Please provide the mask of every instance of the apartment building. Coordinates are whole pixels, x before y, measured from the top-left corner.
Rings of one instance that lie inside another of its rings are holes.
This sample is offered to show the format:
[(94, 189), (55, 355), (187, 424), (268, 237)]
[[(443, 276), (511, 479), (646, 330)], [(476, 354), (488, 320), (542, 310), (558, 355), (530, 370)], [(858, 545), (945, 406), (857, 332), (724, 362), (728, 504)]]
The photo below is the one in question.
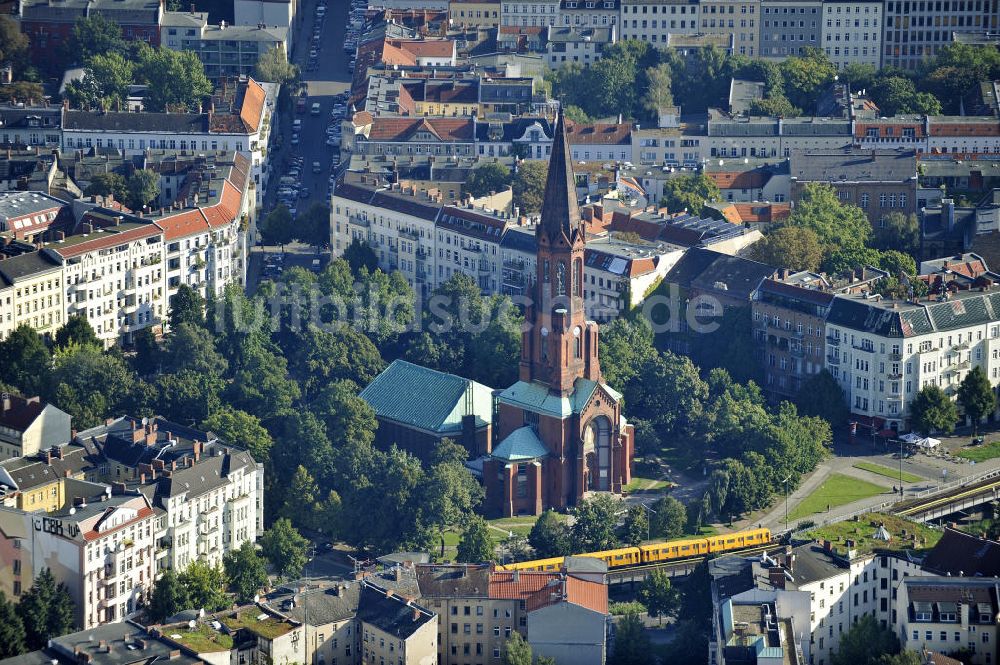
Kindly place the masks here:
[[(831, 62), (841, 69), (850, 64), (869, 64), (877, 68), (881, 65), (882, 43), (882, 20), (884, 3), (880, 0), (828, 0), (822, 3), (821, 46)], [(844, 83), (851, 85), (849, 80)]]
[(448, 10), (452, 25), (459, 26), (471, 26), (483, 28), (498, 28), (501, 21), (501, 3), (484, 0), (450, 0)]
[(0, 507), (0, 587), (10, 598), (17, 599), (32, 585), (35, 576), (48, 567), (57, 582), (65, 584), (76, 607), (75, 626), (85, 629), (101, 624), (132, 618), (146, 599), (153, 583), (154, 511), (148, 499), (142, 494), (113, 494), (108, 486), (77, 481), (74, 496), (57, 510), (42, 516), (16, 509)]
[(566, 27), (605, 27), (618, 25), (621, 0), (561, 0), (559, 12), (560, 18), (560, 25)]
[(939, 53), (941, 47), (952, 42), (954, 33), (973, 33), (996, 32), (1000, 18), (997, 0), (886, 0), (884, 11), (884, 30), (882, 66), (892, 66), (912, 70)]
[(964, 291), (911, 301), (890, 300), (864, 294), (837, 297), (831, 305), (827, 320), (826, 367), (840, 383), (854, 418), (867, 425), (904, 430), (908, 427), (908, 405), (918, 391), (926, 385), (937, 385), (953, 398), (961, 381), (973, 366), (980, 366), (994, 385), (1000, 383), (1000, 322), (993, 313), (1000, 304), (1000, 292), (989, 287), (980, 290)]
[(19, 240), (33, 241), (41, 236), (55, 222), (61, 213), (68, 213), (68, 203), (41, 192), (0, 192), (0, 235)]
[(802, 55), (806, 49), (819, 47), (821, 42), (820, 38), (823, 2), (817, 0), (761, 0), (760, 55), (767, 59), (783, 59), (789, 56)]
[(928, 575), (917, 561), (896, 553), (868, 553), (834, 548), (828, 541), (789, 548), (784, 554), (764, 560), (734, 559), (710, 566), (712, 582), (714, 638), (710, 642), (710, 651), (719, 663), (726, 661), (721, 653), (727, 641), (723, 609), (728, 600), (734, 605), (776, 602), (776, 617), (791, 617), (796, 635), (802, 635), (801, 650), (810, 665), (830, 665), (844, 633), (863, 616), (870, 615), (882, 626), (895, 631), (897, 627), (898, 590), (904, 581), (921, 579)]
[(939, 653), (948, 653), (965, 649), (974, 665), (991, 665), (997, 662), (1000, 651), (998, 640), (1000, 636), (1000, 586), (995, 579), (949, 577), (923, 577), (903, 580), (899, 586), (896, 600), (900, 643), (903, 648), (914, 650), (929, 650)]
[(65, 438), (61, 444), (51, 446), (39, 454), (0, 461), (0, 503), (5, 506), (32, 513), (50, 513), (58, 510), (73, 498), (76, 488), (85, 487), (74, 481), (91, 481), (91, 471), (97, 458), (94, 448), (85, 442), (78, 444), (67, 444)]
[(617, 41), (616, 26), (612, 25), (606, 27), (550, 26), (546, 28), (545, 39), (546, 54), (550, 67), (557, 68), (565, 63), (579, 63), (586, 66), (599, 60), (604, 49), (613, 44)]
[(206, 76), (218, 85), (225, 78), (235, 80), (242, 76), (253, 77), (259, 57), (277, 47), (287, 55), (289, 51), (289, 28), (261, 22), (250, 25), (229, 25), (224, 21), (217, 25), (209, 25), (207, 12), (165, 12), (161, 21), (161, 44), (173, 50), (194, 52), (203, 63)]
[(27, 398), (5, 392), (0, 397), (0, 460), (34, 456), (51, 447), (60, 445), (69, 440), (71, 432), (71, 416), (51, 404), (44, 403), (37, 397)]
[(560, 5), (560, 0), (535, 0), (531, 3), (517, 0), (501, 0), (501, 27), (541, 27), (557, 25)]
[(262, 193), (267, 184), (264, 156), (269, 139), (278, 86), (272, 83), (260, 83), (250, 78), (247, 82), (225, 90), (216, 97), (209, 108), (197, 113), (109, 112), (97, 114), (63, 108), (61, 121), (63, 150), (98, 148), (115, 148), (127, 156), (143, 155), (147, 150), (236, 151), (249, 160), (251, 177), (256, 195), (255, 204), (260, 206)]
[(23, 251), (12, 256), (0, 254), (0, 302), (3, 306), (0, 310), (0, 339), (4, 339), (21, 325), (27, 325), (48, 340), (52, 339), (56, 330), (64, 324), (67, 317), (62, 269), (59, 261), (49, 254), (36, 251), (33, 245), (23, 244), (18, 246), (10, 245), (5, 249)]
[(703, 0), (699, 2), (700, 11), (700, 25), (699, 34), (727, 37), (731, 36), (732, 52), (750, 57), (766, 57), (760, 42), (763, 31), (763, 24), (759, 21), (764, 18), (764, 3), (759, 0)]
[(791, 182), (791, 201), (798, 201), (806, 184), (813, 183), (829, 185), (835, 189), (839, 200), (860, 207), (876, 229), (881, 225), (884, 218), (893, 213), (911, 214), (917, 212), (917, 162), (915, 152), (902, 150), (841, 150), (837, 151), (823, 151), (793, 152), (790, 162)]
[(696, 153), (699, 159), (711, 157), (790, 157), (793, 151), (816, 150), (836, 150), (852, 144), (852, 125), (849, 120), (837, 118), (750, 118), (732, 117), (710, 109), (705, 136), (700, 137), (701, 150)]
[(96, 481), (120, 486), (148, 495), (156, 511), (152, 534), (156, 548), (154, 573), (158, 575), (165, 569), (181, 571), (194, 560), (206, 561), (213, 565), (220, 564), (224, 555), (239, 548), (244, 542), (254, 542), (263, 531), (263, 465), (253, 460), (247, 451), (234, 447), (203, 432), (158, 418), (139, 421), (133, 418), (121, 417), (101, 426), (78, 433), (77, 440), (93, 442), (100, 461), (89, 475)]
[(62, 106), (55, 104), (48, 104), (39, 99), (36, 104), (21, 105), (17, 104), (0, 104), (0, 140), (6, 146), (42, 146), (55, 147), (60, 145), (61, 117)]
[(697, 0), (621, 0), (621, 11), (620, 32), (622, 40), (636, 40), (648, 42), (661, 48), (666, 48), (669, 34), (695, 35), (700, 32), (698, 12), (699, 4)]

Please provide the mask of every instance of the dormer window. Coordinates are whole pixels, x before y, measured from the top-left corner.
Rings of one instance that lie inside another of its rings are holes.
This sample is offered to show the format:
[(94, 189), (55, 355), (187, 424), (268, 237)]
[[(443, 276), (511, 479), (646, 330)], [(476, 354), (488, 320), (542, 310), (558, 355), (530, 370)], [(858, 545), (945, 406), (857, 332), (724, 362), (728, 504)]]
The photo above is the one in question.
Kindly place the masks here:
[(914, 617), (916, 622), (931, 622), (933, 619), (933, 612), (931, 603), (927, 602), (914, 602)]
[(957, 622), (957, 616), (958, 608), (956, 603), (952, 602), (938, 602), (939, 621), (943, 623), (953, 623)]

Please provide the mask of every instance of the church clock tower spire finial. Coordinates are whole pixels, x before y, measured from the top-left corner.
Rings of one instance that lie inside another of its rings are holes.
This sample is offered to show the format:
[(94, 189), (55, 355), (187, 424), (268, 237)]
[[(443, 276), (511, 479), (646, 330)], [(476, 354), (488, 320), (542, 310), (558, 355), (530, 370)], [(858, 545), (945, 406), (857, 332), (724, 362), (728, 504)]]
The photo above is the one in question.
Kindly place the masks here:
[(581, 218), (576, 193), (576, 185), (568, 139), (566, 133), (565, 117), (561, 107), (557, 119), (541, 211), (541, 230), (547, 235), (550, 242), (554, 242), (560, 234), (564, 235), (567, 242), (572, 243), (574, 239), (574, 233), (580, 233)]

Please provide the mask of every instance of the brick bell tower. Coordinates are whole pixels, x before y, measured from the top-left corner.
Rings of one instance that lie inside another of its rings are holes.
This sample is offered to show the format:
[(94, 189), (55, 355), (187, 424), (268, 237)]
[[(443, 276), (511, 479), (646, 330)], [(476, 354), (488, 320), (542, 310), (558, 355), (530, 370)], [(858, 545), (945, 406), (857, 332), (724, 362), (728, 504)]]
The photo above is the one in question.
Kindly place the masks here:
[(526, 313), (528, 328), (523, 334), (519, 372), (521, 381), (545, 383), (553, 394), (566, 396), (573, 392), (575, 382), (579, 377), (599, 382), (601, 378), (598, 356), (598, 327), (596, 323), (586, 321), (583, 289), (585, 234), (577, 201), (575, 182), (563, 113), (560, 108), (555, 131), (539, 225), (536, 230), (537, 246), (537, 269), (534, 300)]

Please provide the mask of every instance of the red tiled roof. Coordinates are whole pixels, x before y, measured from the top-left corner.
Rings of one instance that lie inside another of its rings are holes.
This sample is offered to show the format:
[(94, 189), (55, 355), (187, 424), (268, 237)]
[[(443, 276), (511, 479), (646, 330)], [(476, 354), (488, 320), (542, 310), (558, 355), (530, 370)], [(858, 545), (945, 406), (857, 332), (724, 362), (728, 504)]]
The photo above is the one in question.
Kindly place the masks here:
[(0, 425), (22, 432), (30, 426), (41, 413), (45, 406), (38, 397), (25, 398), (18, 395), (8, 394), (7, 402), (9, 403), (9, 408), (3, 408), (0, 404)]
[(565, 591), (567, 601), (603, 614), (608, 614), (608, 595), (607, 586), (600, 583), (579, 578), (569, 575), (566, 579)]
[[(736, 203), (723, 211), (728, 221), (736, 223), (766, 223), (784, 220), (790, 215), (791, 209), (790, 204), (786, 203)], [(732, 219), (727, 211), (732, 207), (736, 218)]]
[(401, 118), (382, 117), (374, 119), (367, 139), (375, 141), (398, 141), (405, 140), (418, 131), (425, 130), (429, 132), (441, 141), (466, 141), (474, 139), (474, 125), (472, 120), (466, 119), (438, 118)]
[(568, 140), (570, 145), (589, 144), (613, 145), (630, 143), (631, 123), (606, 124), (600, 123), (577, 123), (567, 120), (566, 124)]
[(169, 241), (202, 232), (207, 232), (210, 227), (205, 217), (200, 209), (194, 209), (185, 211), (179, 214), (167, 217), (157, 221), (157, 225), (164, 230), (165, 240)]
[(64, 258), (68, 258), (77, 256), (102, 249), (113, 247), (121, 244), (159, 234), (161, 231), (155, 223), (143, 227), (130, 229), (119, 233), (111, 233), (107, 232), (96, 234), (95, 238), (76, 244), (51, 247)]
[(108, 535), (114, 533), (134, 524), (134, 522), (150, 516), (154, 513), (150, 507), (144, 507), (138, 510), (135, 518), (116, 527), (102, 532), (97, 532), (92, 529), (84, 532), (84, 541), (91, 541)]
[(263, 118), (264, 104), (266, 97), (266, 93), (263, 87), (253, 79), (251, 77), (248, 82), (242, 106), (240, 112), (240, 117), (250, 132), (256, 132), (260, 127)]
[(387, 40), (387, 44), (411, 54), (414, 58), (425, 57), (451, 57), (455, 51), (455, 46), (453, 41), (449, 40)]
[(769, 178), (769, 174), (757, 169), (745, 171), (723, 172), (709, 172), (705, 174), (721, 189), (759, 189), (765, 186)]
[(996, 122), (986, 123), (977, 122), (973, 123), (956, 122), (940, 123), (931, 122), (929, 136), (996, 136), (1000, 135), (1000, 121)]
[(526, 600), (530, 596), (538, 592), (551, 582), (558, 581), (559, 573), (532, 572), (528, 571), (495, 571), (490, 575), (489, 588), (489, 598)]
[(563, 600), (607, 615), (608, 608), (607, 587), (603, 584), (557, 573), (526, 571), (495, 571), (490, 575), (489, 588), (489, 598), (523, 600), (528, 612)]
[(388, 65), (397, 65), (414, 66), (417, 64), (416, 59), (412, 53), (386, 41), (382, 47), (381, 59), (382, 63)]

